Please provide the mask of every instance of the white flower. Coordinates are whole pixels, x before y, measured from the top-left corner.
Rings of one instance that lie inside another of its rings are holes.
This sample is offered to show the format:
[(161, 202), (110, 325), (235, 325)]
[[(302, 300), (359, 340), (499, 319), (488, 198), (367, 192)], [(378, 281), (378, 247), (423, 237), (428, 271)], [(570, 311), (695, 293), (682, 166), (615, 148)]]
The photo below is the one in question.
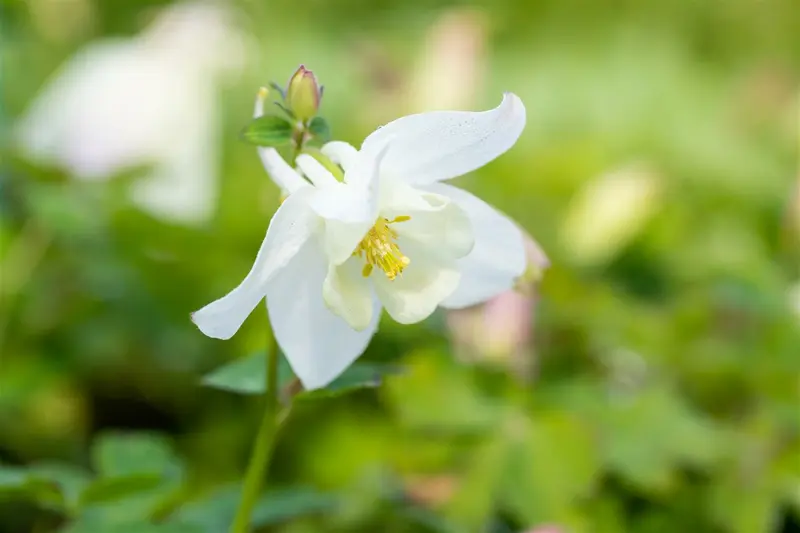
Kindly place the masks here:
[(209, 216), (216, 203), (217, 136), (219, 119), (216, 101), (217, 83), (222, 73), (239, 71), (242, 66), (242, 39), (233, 24), (232, 12), (222, 4), (197, 1), (177, 4), (165, 9), (142, 34), (130, 39), (109, 39), (93, 42), (70, 59), (39, 94), (17, 125), (16, 139), (24, 156), (67, 169), (78, 180), (104, 180), (126, 171), (146, 166), (151, 170), (132, 184), (132, 198), (135, 203), (155, 216), (183, 223), (202, 222)]
[[(273, 148), (258, 149), (267, 171), (288, 196), (272, 219), (252, 270), (235, 290), (193, 314), (193, 320), (204, 334), (219, 339), (231, 338), (257, 304), (266, 297), (269, 315), (277, 340), (297, 376), (308, 389), (323, 387), (334, 379), (363, 352), (377, 328), (382, 306), (394, 320), (406, 324), (425, 320), (437, 307), (460, 308), (479, 303), (510, 289), (527, 268), (522, 233), (514, 223), (474, 195), (441, 182), (477, 169), (507, 151), (516, 141), (525, 126), (525, 109), (519, 98), (509, 92), (497, 108), (484, 112), (432, 112), (403, 117), (373, 132), (358, 150), (345, 142), (329, 142), (321, 151), (344, 170), (344, 182), (339, 182), (320, 162), (305, 153), (297, 158), (297, 166), (308, 181), (286, 163)], [(262, 99), (256, 103), (256, 115), (261, 115)]]

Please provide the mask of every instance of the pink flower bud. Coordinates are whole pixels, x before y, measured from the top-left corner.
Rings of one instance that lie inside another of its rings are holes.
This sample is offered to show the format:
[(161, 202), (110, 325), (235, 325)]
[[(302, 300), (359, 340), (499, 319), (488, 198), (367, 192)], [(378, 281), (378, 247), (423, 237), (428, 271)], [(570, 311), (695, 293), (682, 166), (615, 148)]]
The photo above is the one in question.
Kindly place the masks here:
[(289, 82), (286, 94), (286, 104), (298, 120), (305, 122), (314, 117), (317, 113), (320, 105), (321, 95), (320, 87), (312, 71), (307, 70), (302, 64), (291, 78)]

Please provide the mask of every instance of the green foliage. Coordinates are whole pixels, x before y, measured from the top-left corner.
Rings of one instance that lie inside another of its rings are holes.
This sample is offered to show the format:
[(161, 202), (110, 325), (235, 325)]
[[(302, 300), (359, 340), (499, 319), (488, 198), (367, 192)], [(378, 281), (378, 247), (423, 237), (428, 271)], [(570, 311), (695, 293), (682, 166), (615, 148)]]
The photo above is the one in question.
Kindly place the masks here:
[(308, 129), (312, 136), (312, 140), (322, 143), (328, 142), (331, 138), (331, 132), (329, 124), (323, 117), (317, 116), (310, 121)]
[[(248, 395), (265, 393), (266, 387), (266, 355), (262, 352), (258, 352), (219, 367), (203, 377), (202, 383), (207, 386), (235, 393)], [(338, 396), (366, 388), (378, 387), (382, 382), (383, 375), (393, 372), (393, 368), (386, 365), (363, 363), (355, 363), (333, 382), (323, 389), (301, 392), (295, 395), (295, 401), (327, 398)], [(280, 388), (288, 386), (294, 377), (285, 357), (279, 359), (278, 378)]]
[[(519, 143), (493, 163), (455, 181), (505, 212), (539, 241), (553, 265), (543, 275), (531, 321), (533, 340), (518, 351), (504, 349), (507, 331), (493, 335), (476, 326), (466, 333), (488, 352), (461, 353), (444, 312), (417, 326), (400, 326), (385, 318), (365, 355), (329, 388), (296, 394), (254, 515), (255, 532), (517, 533), (548, 522), (574, 533), (794, 533), (800, 524), (800, 322), (796, 307), (800, 284), (800, 205), (796, 205), (799, 24), (794, 0), (707, 2), (482, 2), (463, 12), (448, 3), (346, 1), (299, 9), (296, 2), (240, 2), (248, 50), (263, 51), (219, 93), (214, 174), (220, 188), (214, 215), (197, 227), (156, 219), (130, 202), (144, 169), (134, 167), (107, 181), (82, 182), (52, 164), (26, 157), (12, 141), (3, 145), (0, 178), (0, 533), (221, 533), (230, 526), (265, 387), (263, 305), (228, 342), (204, 338), (188, 314), (232, 289), (249, 269), (280, 193), (265, 174), (252, 145), (288, 147), (294, 126), (283, 117), (249, 118), (255, 89), (306, 62), (325, 85), (325, 117), (311, 121), (312, 143), (328, 141), (331, 131), (356, 147), (379, 124), (435, 106), (487, 109), (508, 89), (526, 103), (528, 123)], [(87, 43), (133, 35), (166, 0), (127, 2), (3, 2), (4, 123), (9, 131), (60, 65)], [(281, 390), (287, 395), (299, 390), (288, 365), (281, 359)], [(106, 147), (86, 145), (81, 154), (113, 155)], [(174, 143), (191, 133), (177, 124)], [(485, 59), (467, 69), (472, 51)]]
[(270, 115), (265, 115), (254, 119), (241, 131), (240, 135), (243, 140), (249, 143), (260, 146), (277, 147), (288, 145), (291, 142), (293, 134), (293, 126), (290, 121), (283, 117)]

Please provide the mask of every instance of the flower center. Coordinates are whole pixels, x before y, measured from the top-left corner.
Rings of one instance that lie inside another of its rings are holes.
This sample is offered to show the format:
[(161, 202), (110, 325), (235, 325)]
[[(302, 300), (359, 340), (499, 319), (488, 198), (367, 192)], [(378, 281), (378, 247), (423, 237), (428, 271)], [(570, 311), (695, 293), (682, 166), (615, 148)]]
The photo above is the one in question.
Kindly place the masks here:
[(410, 263), (410, 259), (403, 255), (395, 241), (397, 234), (389, 225), (409, 220), (411, 216), (398, 216), (391, 220), (382, 217), (378, 219), (374, 225), (366, 234), (353, 253), (354, 256), (363, 257), (366, 263), (362, 271), (363, 277), (369, 277), (374, 267), (381, 269), (389, 280), (394, 280)]

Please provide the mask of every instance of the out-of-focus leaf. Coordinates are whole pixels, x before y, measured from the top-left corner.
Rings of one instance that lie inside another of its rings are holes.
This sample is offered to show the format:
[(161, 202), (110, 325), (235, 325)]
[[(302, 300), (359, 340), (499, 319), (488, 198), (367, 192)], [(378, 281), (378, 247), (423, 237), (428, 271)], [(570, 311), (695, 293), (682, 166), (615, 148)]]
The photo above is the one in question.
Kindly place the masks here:
[(524, 417), (510, 420), (504, 428), (510, 438), (506, 467), (500, 483), (500, 497), (503, 507), (514, 514), (519, 521), (526, 524), (549, 523), (570, 524), (576, 517), (576, 503), (589, 494), (600, 472), (601, 465), (599, 455), (590, 429), (576, 419), (564, 415), (548, 413), (537, 417), (530, 422)]
[(301, 516), (320, 513), (333, 509), (337, 505), (338, 499), (333, 495), (308, 488), (289, 488), (266, 494), (258, 502), (253, 513), (253, 525), (260, 526), (273, 525)]
[[(204, 376), (202, 383), (207, 386), (242, 394), (264, 394), (266, 387), (266, 357), (262, 351), (237, 360), (222, 366)], [(391, 372), (393, 368), (386, 365), (381, 365), (365, 363), (357, 363), (352, 365), (340, 376), (325, 388), (312, 391), (301, 392), (295, 396), (297, 400), (307, 400), (334, 397), (365, 388), (378, 387), (381, 383), (384, 375)], [(293, 377), (292, 370), (285, 358), (281, 356), (279, 361), (278, 374), (278, 381), (281, 388), (285, 386)]]
[(57, 485), (62, 495), (66, 506), (73, 513), (77, 511), (79, 504), (81, 494), (91, 481), (91, 475), (86, 471), (76, 466), (64, 463), (46, 462), (41, 462), (30, 466), (29, 471), (32, 476), (38, 479), (49, 481)]
[[(253, 513), (252, 524), (257, 527), (277, 524), (298, 517), (329, 511), (337, 505), (338, 499), (333, 495), (302, 487), (297, 487), (268, 492), (259, 499)], [(239, 488), (230, 487), (218, 491), (209, 497), (186, 505), (173, 514), (172, 520), (201, 527), (203, 532), (214, 533), (225, 531), (233, 519), (240, 496)]]
[[(102, 524), (90, 519), (91, 520), (80, 520), (69, 525), (62, 529), (60, 533), (173, 533), (205, 533), (206, 530), (196, 525), (183, 523), (173, 523), (153, 524), (145, 522), (131, 522), (110, 526)], [(221, 532), (225, 530), (223, 530), (216, 530)]]
[[(144, 517), (153, 516), (165, 503), (171, 501), (179, 487), (176, 481), (167, 481), (144, 477), (139, 479), (133, 478), (122, 478), (115, 480), (102, 480), (100, 484), (92, 487), (86, 498), (82, 499), (81, 520), (91, 521), (108, 527), (128, 522), (134, 522)], [(107, 492), (103, 493), (104, 486), (108, 488)]]
[(481, 392), (474, 382), (470, 369), (456, 363), (450, 357), (432, 350), (422, 350), (405, 359), (407, 371), (387, 381), (387, 385), (384, 389), (404, 422), (410, 426), (438, 431), (446, 431), (471, 433), (484, 431), (495, 426), (503, 416), (501, 404)]
[(293, 131), (293, 126), (287, 119), (279, 116), (265, 115), (252, 120), (242, 131), (240, 135), (242, 139), (249, 143), (261, 146), (267, 146), (274, 147), (287, 145), (291, 142)]
[[(264, 393), (266, 389), (266, 357), (264, 352), (259, 352), (237, 359), (220, 367), (205, 375), (202, 380), (203, 385), (240, 394), (255, 395)], [(293, 376), (291, 368), (285, 358), (281, 356), (279, 361), (278, 372), (278, 382), (281, 387), (287, 383)]]
[(459, 482), (457, 491), (452, 500), (448, 502), (444, 509), (445, 516), (464, 531), (479, 531), (493, 514), (496, 488), (502, 475), (508, 447), (505, 438), (502, 434), (491, 434), (472, 451), (472, 456), (468, 466)]
[(401, 510), (400, 514), (408, 520), (425, 531), (436, 533), (457, 533), (461, 531), (453, 525), (449, 523), (446, 519), (434, 512), (425, 508), (417, 506), (414, 506)]
[(19, 467), (8, 467), (0, 466), (0, 497), (4, 494), (15, 496), (33, 501), (43, 507), (60, 511), (65, 507), (65, 499), (59, 487), (54, 481), (38, 476), (31, 470)]
[(604, 420), (601, 440), (603, 453), (609, 467), (643, 488), (657, 492), (665, 491), (672, 485), (677, 466), (684, 464), (699, 467), (707, 465), (725, 450), (725, 442), (711, 422), (701, 418), (687, 408), (674, 392), (666, 389), (653, 389), (643, 393), (620, 398), (608, 404), (606, 409), (600, 415)]
[(329, 141), (331, 138), (331, 132), (329, 124), (323, 117), (318, 116), (313, 118), (309, 124), (308, 128), (313, 137), (314, 140), (324, 143)]
[(299, 400), (308, 400), (335, 397), (357, 391), (361, 389), (379, 387), (382, 383), (385, 375), (390, 374), (397, 373), (397, 368), (389, 365), (374, 364), (366, 363), (354, 363), (346, 371), (325, 388), (311, 391), (302, 392), (295, 397)]
[(116, 478), (102, 478), (95, 481), (87, 486), (80, 496), (80, 502), (82, 506), (116, 501), (151, 490), (157, 487), (162, 483), (162, 479), (159, 475), (151, 474), (143, 474)]
[(92, 449), (92, 460), (101, 477), (114, 477), (137, 476), (145, 474), (154, 474), (165, 477), (174, 478), (179, 477), (181, 473), (181, 467), (180, 460), (173, 454), (168, 440), (162, 436), (149, 433), (122, 433), (110, 432), (99, 436), (94, 443)]
[(24, 484), (28, 478), (28, 473), (26, 469), (19, 467), (4, 466), (0, 465), (0, 488), (16, 488)]

